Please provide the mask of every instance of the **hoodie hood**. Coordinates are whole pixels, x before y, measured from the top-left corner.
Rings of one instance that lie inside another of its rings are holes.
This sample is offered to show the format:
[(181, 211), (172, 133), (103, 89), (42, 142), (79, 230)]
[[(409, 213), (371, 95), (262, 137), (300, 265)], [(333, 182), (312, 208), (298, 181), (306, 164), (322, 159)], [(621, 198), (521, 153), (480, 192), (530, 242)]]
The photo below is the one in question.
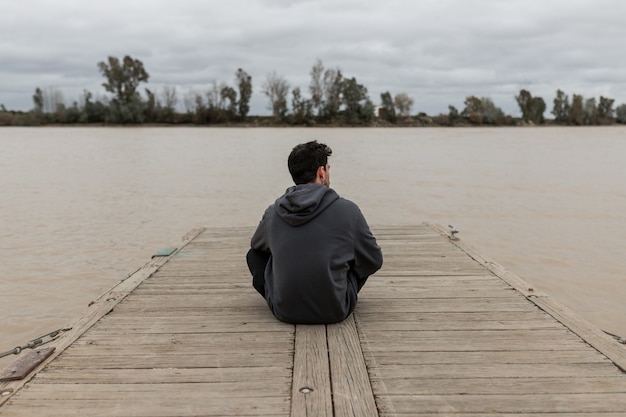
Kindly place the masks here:
[(289, 225), (296, 227), (306, 223), (317, 216), (337, 200), (339, 197), (335, 191), (320, 184), (303, 184), (289, 187), (283, 196), (279, 197), (275, 203), (275, 210), (279, 217)]

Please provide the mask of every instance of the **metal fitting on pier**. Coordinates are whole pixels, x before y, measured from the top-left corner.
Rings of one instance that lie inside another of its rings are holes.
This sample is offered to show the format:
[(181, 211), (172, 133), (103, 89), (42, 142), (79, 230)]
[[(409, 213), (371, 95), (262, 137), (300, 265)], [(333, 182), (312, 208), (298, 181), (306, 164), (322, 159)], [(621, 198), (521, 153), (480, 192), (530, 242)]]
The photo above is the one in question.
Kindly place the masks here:
[(458, 231), (455, 226), (451, 225), (447, 225), (450, 229), (450, 234), (449, 238), (452, 240), (459, 240), (459, 238), (455, 235), (459, 233), (459, 229)]

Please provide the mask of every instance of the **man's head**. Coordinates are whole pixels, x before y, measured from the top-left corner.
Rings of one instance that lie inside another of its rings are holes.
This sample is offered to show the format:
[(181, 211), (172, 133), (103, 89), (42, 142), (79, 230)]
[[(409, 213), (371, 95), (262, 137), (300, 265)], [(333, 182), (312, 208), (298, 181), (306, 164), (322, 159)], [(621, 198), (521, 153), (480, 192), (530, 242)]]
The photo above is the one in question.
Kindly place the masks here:
[(319, 183), (328, 187), (330, 184), (330, 177), (328, 159), (331, 155), (332, 151), (327, 145), (319, 143), (316, 141), (311, 141), (294, 147), (288, 159), (288, 165), (289, 171), (295, 184)]

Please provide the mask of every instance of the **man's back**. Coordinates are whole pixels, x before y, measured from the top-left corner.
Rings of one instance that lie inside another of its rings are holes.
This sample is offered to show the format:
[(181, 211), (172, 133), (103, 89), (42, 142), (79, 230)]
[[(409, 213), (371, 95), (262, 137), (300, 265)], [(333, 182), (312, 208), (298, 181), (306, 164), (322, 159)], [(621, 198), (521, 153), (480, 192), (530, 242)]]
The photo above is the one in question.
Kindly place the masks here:
[(382, 263), (382, 254), (359, 208), (353, 203), (338, 196), (334, 190), (318, 184), (306, 184), (292, 187), (267, 210), (252, 240), (252, 249), (269, 252), (271, 256), (265, 271), (265, 297), (275, 316), (280, 320), (295, 323), (331, 323), (343, 320), (351, 313), (356, 305), (358, 291), (367, 277), (379, 269)]
[(251, 248), (247, 256), (248, 265), (253, 277), (253, 286), (266, 300), (275, 317), (285, 322), (315, 324), (340, 322), (356, 308), (357, 294), (368, 278), (382, 266), (382, 253), (361, 212), (355, 204), (338, 196), (330, 187), (330, 166), (327, 159), (333, 152), (327, 145), (311, 141), (294, 147), (288, 158), (289, 171), (296, 185), (290, 188), (267, 209), (251, 241)]

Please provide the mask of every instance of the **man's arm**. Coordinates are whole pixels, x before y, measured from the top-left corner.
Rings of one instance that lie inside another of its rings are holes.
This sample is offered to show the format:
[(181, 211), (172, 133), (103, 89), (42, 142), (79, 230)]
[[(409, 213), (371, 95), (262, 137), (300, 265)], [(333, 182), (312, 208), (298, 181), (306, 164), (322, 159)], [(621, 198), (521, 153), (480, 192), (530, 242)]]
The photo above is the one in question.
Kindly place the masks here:
[(270, 252), (269, 244), (268, 229), (268, 212), (270, 209), (269, 207), (264, 214), (256, 230), (251, 239), (251, 248), (258, 251)]
[(267, 211), (263, 216), (263, 217), (251, 239), (251, 247), (246, 256), (247, 265), (253, 277), (253, 287), (265, 298), (265, 270), (271, 255), (269, 248), (267, 233)]
[(357, 221), (355, 227), (355, 239), (354, 243), (355, 253), (355, 260), (354, 269), (360, 278), (365, 279), (380, 269), (383, 263), (383, 254), (363, 215), (359, 210)]

